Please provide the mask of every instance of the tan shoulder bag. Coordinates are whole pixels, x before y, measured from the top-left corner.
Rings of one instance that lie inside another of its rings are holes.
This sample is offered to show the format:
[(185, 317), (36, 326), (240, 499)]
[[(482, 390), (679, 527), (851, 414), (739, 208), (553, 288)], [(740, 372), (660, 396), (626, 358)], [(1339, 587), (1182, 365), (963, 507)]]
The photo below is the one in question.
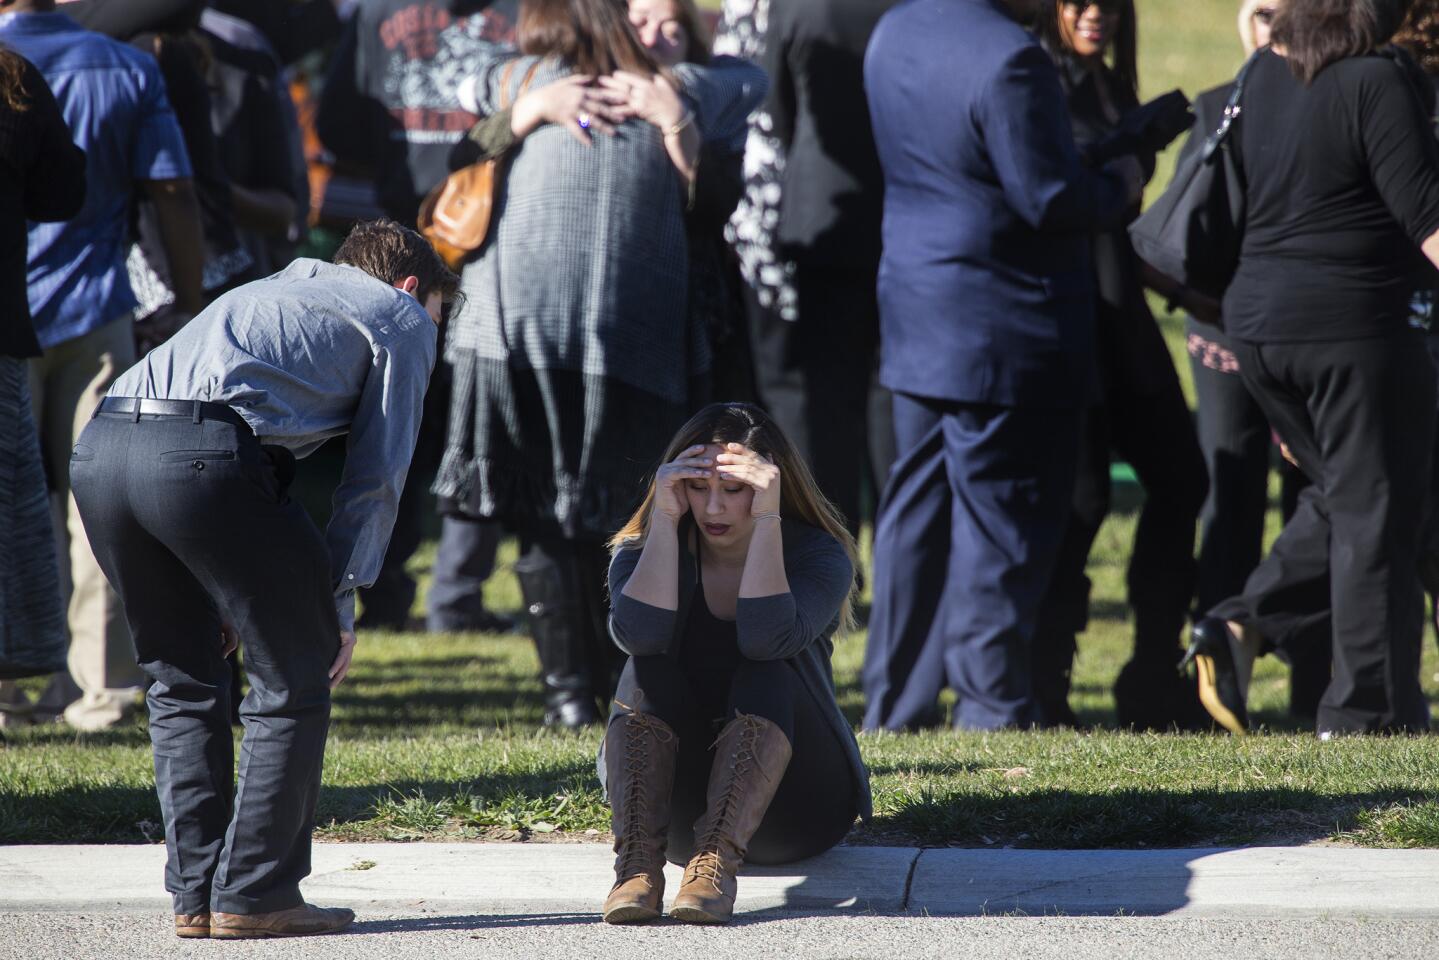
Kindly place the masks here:
[[(508, 158), (506, 153), (465, 167), (451, 174), (427, 194), (420, 208), (417, 224), (421, 232), (451, 268), (458, 270), (468, 258), (482, 246), (488, 233), (496, 194), (503, 175), (502, 163)], [(500, 110), (508, 109), (512, 103), (507, 93), (517, 61), (511, 61), (501, 74)], [(528, 70), (515, 99), (524, 94), (530, 85), (540, 64), (537, 60)]]

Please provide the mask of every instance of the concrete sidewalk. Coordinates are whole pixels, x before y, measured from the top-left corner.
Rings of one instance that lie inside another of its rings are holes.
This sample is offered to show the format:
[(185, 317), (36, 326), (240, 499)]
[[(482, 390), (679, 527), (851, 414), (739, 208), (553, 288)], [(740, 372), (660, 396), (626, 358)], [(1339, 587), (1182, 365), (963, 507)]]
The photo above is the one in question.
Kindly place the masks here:
[[(1439, 918), (1439, 850), (1378, 850), (1332, 847), (1091, 851), (992, 850), (842, 847), (809, 861), (778, 868), (747, 868), (741, 875), (739, 913), (773, 910), (806, 913), (900, 913), (966, 916), (1016, 913), (1030, 915), (1419, 918)], [(317, 844), (304, 894), (315, 902), (377, 913), (416, 910), (474, 915), (594, 914), (612, 882), (612, 853), (598, 844), (528, 843)], [(162, 885), (164, 848), (156, 845), (18, 846), (0, 848), (0, 912), (165, 912), (170, 904)], [(680, 869), (668, 868), (668, 891), (678, 889)]]

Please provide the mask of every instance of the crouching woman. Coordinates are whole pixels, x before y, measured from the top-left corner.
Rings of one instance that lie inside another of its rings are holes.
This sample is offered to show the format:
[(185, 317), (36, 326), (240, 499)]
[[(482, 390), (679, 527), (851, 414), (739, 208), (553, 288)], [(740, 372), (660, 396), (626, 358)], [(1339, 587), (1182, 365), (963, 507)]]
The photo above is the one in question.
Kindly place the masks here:
[(664, 859), (686, 866), (670, 915), (688, 923), (723, 923), (731, 917), (740, 863), (781, 864), (817, 855), (843, 840), (858, 815), (868, 820), (871, 808), (868, 778), (851, 728), (836, 703), (830, 661), (834, 632), (850, 623), (856, 551), (853, 540), (788, 439), (762, 410), (748, 404), (720, 403), (702, 409), (675, 435), (642, 506), (611, 542), (611, 634), (630, 657), (621, 675), (599, 763), (613, 811), (617, 877), (603, 909), (607, 923), (651, 921), (663, 911)]

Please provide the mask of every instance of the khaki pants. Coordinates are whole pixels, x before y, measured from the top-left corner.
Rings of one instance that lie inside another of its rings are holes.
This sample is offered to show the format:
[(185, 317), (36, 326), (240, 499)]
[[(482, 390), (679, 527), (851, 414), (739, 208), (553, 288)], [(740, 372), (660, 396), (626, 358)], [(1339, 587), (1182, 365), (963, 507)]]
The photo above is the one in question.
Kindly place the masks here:
[[(146, 682), (138, 666), (119, 599), (94, 558), (69, 487), (69, 460), (74, 441), (113, 381), (136, 361), (132, 325), (128, 314), (89, 333), (46, 350), (43, 357), (30, 361), (30, 384), (33, 412), (54, 497), (57, 541), (63, 558), (68, 543), (69, 568), (62, 562), (62, 581), (68, 571), (69, 675), (56, 674), (35, 708), (36, 713), (64, 714), (65, 721), (81, 729), (99, 729), (117, 723), (136, 702), (136, 689)], [(25, 707), (22, 696), (12, 682), (0, 681), (0, 702), (13, 710)]]

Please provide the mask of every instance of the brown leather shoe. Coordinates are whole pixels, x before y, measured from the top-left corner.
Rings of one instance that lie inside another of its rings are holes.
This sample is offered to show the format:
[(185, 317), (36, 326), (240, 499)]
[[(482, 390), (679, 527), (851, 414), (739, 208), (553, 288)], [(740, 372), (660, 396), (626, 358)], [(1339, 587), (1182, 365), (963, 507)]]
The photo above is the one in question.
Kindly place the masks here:
[(237, 914), (214, 912), (211, 917), (210, 935), (217, 939), (248, 939), (293, 937), (332, 933), (344, 929), (354, 920), (354, 912), (346, 908), (323, 908), (308, 903), (285, 910), (254, 914)]
[(769, 806), (792, 756), (792, 745), (776, 724), (756, 715), (740, 714), (723, 728), (716, 742), (716, 752), (708, 785), (707, 810), (695, 824), (696, 847), (669, 915), (683, 922), (710, 924), (730, 921), (737, 889), (736, 873), (744, 859), (747, 846)]
[(667, 724), (650, 714), (632, 712), (615, 720), (606, 731), (605, 746), (606, 780), (612, 807), (616, 880), (603, 906), (603, 920), (611, 925), (652, 921), (661, 915), (665, 880), (663, 870), (670, 817), (670, 803), (675, 772), (678, 738)]
[(208, 938), (211, 934), (211, 913), (206, 912), (193, 914), (175, 914), (175, 932), (177, 937), (184, 938)]

